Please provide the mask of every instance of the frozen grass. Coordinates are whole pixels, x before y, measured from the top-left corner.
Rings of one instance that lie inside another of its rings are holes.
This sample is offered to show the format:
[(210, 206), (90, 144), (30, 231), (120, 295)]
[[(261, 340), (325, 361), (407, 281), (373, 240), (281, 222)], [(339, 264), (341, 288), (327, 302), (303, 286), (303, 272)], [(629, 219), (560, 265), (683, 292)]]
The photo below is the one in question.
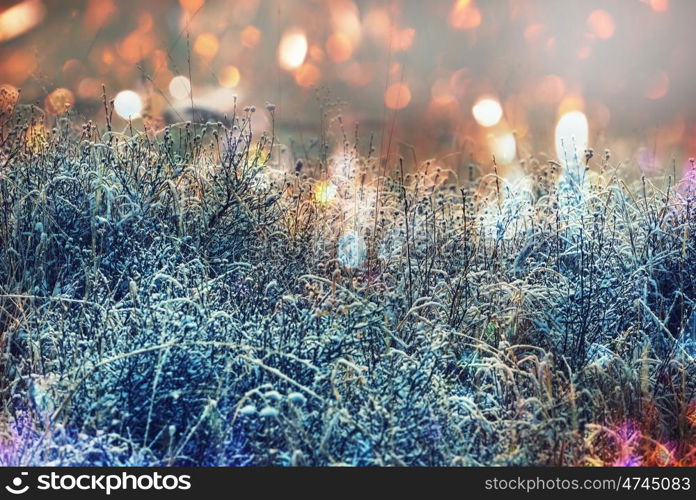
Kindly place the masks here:
[(268, 135), (252, 135), (252, 108), (234, 114), (231, 129), (217, 123), (174, 125), (157, 134), (127, 129), (123, 134), (58, 118), (51, 126), (36, 108), (3, 110), (0, 167), (1, 464), (190, 465), (481, 465), (696, 464), (696, 325), (694, 275), (696, 268), (694, 196), (686, 182), (675, 183), (674, 175), (629, 184), (625, 169), (608, 158), (572, 160), (567, 168), (529, 158), (520, 167), (524, 182), (512, 186), (496, 175), (497, 168), (472, 166), (465, 182), (435, 163), (410, 166), (401, 160), (379, 163), (372, 150), (347, 140), (340, 127), (326, 135), (343, 152), (322, 162), (325, 153), (284, 166), (289, 154)]

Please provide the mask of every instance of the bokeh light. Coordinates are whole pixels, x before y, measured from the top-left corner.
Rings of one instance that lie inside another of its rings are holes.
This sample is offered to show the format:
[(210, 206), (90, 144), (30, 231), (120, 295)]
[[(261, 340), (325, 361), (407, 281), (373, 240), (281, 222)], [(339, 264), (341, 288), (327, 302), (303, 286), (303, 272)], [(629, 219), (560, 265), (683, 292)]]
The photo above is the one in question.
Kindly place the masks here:
[(665, 12), (668, 10), (669, 6), (669, 0), (649, 0), (650, 5), (652, 9), (656, 12)]
[(515, 160), (517, 151), (516, 140), (514, 135), (510, 132), (501, 135), (493, 136), (491, 142), (491, 149), (498, 163), (503, 164), (510, 164)]
[(190, 80), (186, 77), (182, 75), (178, 75), (171, 79), (168, 88), (170, 94), (173, 98), (178, 99), (185, 99), (189, 97), (191, 93), (191, 85)]
[(599, 9), (591, 12), (587, 19), (587, 24), (594, 35), (601, 39), (607, 39), (611, 38), (615, 31), (615, 23), (612, 16), (605, 10)]
[(301, 87), (308, 88), (316, 86), (319, 82), (321, 77), (321, 73), (318, 67), (312, 63), (307, 62), (295, 71), (294, 76), (296, 83)]
[(224, 87), (228, 88), (232, 88), (236, 87), (239, 83), (241, 76), (239, 69), (235, 66), (231, 65), (223, 68), (220, 72), (218, 76), (218, 80), (220, 84)]
[(77, 88), (77, 95), (82, 99), (94, 99), (99, 95), (101, 88), (99, 81), (95, 78), (87, 77), (79, 81)]
[(484, 127), (492, 127), (499, 123), (503, 115), (503, 110), (500, 104), (495, 98), (486, 97), (478, 100), (472, 108), (472, 113), (477, 122)]
[(249, 25), (241, 31), (241, 41), (244, 47), (251, 49), (255, 47), (260, 41), (261, 37), (261, 33), (259, 29), (253, 25)]
[(217, 54), (219, 47), (219, 42), (216, 36), (211, 33), (201, 33), (196, 39), (193, 48), (194, 53), (206, 59), (211, 59)]
[(43, 19), (45, 15), (45, 9), (43, 3), (39, 0), (26, 0), (12, 6), (0, 13), (0, 42), (9, 40), (19, 36), (37, 26)]
[(186, 10), (189, 11), (194, 12), (202, 8), (205, 3), (205, 0), (179, 0), (180, 5)]
[(330, 204), (334, 202), (337, 196), (338, 191), (337, 186), (330, 181), (324, 180), (316, 183), (314, 191), (314, 197), (317, 202), (321, 205), (325, 206)]
[[(487, 2), (480, 0), (439, 0), (432, 2), (345, 0), (292, 4), (278, 0), (242, 0), (229, 3), (200, 0), (181, 0), (172, 4), (106, 0), (48, 2), (41, 0), (14, 0), (0, 11), (0, 58), (0, 83), (22, 89), (20, 103), (42, 103), (51, 116), (65, 111), (63, 104), (46, 96), (58, 88), (70, 91), (69, 108), (85, 118), (98, 120), (103, 83), (109, 94), (124, 88), (136, 88), (147, 104), (148, 116), (165, 124), (184, 115), (192, 103), (221, 118), (231, 113), (231, 93), (250, 106), (270, 100), (284, 104), (276, 117), (276, 131), (286, 145), (299, 124), (305, 140), (313, 140), (317, 107), (330, 108), (317, 95), (348, 107), (346, 115), (361, 124), (361, 132), (383, 134), (392, 127), (383, 109), (403, 111), (394, 122), (394, 136), (432, 157), (458, 151), (471, 140), (480, 146), (469, 153), (473, 162), (486, 163), (495, 145), (486, 138), (513, 132), (518, 151), (554, 151), (556, 119), (568, 112), (582, 110), (597, 137), (597, 148), (609, 147), (631, 159), (642, 145), (651, 144), (661, 154), (694, 155), (696, 117), (695, 99), (685, 95), (691, 88), (689, 20), (696, 14), (696, 2), (660, 0), (609, 3), (593, 0), (563, 4), (530, 0)], [(681, 120), (680, 133), (675, 133), (674, 120)]]
[(65, 113), (69, 111), (75, 103), (75, 99), (73, 94), (69, 89), (63, 88), (58, 88), (51, 92), (46, 98), (44, 102), (45, 109), (50, 113), (57, 115)]
[(139, 95), (135, 92), (131, 90), (123, 90), (117, 94), (114, 100), (114, 109), (119, 116), (127, 120), (135, 119), (139, 117), (143, 107), (142, 101)]
[(409, 87), (403, 83), (394, 83), (387, 88), (384, 95), (384, 101), (387, 107), (394, 110), (404, 109), (410, 103), (412, 96)]
[(352, 44), (349, 38), (342, 33), (338, 32), (331, 35), (327, 41), (326, 46), (326, 52), (333, 61), (338, 62), (342, 62), (347, 60), (351, 57), (353, 50)]
[(449, 19), (451, 26), (457, 29), (469, 30), (477, 27), (481, 24), (482, 18), (481, 13), (474, 3), (474, 0), (456, 0), (450, 12)]
[(293, 70), (299, 68), (305, 60), (308, 49), (308, 44), (306, 36), (302, 30), (296, 29), (286, 31), (281, 40), (278, 49), (278, 62), (281, 68), (288, 70)]
[[(586, 115), (581, 111), (571, 111), (562, 115), (558, 121), (555, 130), (555, 141), (557, 158), (562, 159), (567, 157), (570, 161), (575, 154), (580, 154), (588, 147), (589, 133), (589, 125)], [(575, 143), (576, 151), (572, 150)]]

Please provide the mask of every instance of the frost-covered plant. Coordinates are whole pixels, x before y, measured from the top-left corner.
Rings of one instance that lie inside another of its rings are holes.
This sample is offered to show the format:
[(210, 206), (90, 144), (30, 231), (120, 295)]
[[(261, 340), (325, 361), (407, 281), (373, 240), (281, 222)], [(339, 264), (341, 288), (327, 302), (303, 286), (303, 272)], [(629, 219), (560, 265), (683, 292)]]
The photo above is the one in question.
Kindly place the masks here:
[(525, 159), (523, 184), (513, 184), (477, 165), (461, 178), (437, 159), (409, 166), (405, 160), (383, 159), (347, 140), (341, 121), (323, 136), (344, 147), (330, 158), (325, 151), (289, 162), (272, 135), (254, 135), (251, 107), (235, 113), (229, 123), (180, 123), (158, 131), (104, 131), (91, 121), (80, 127), (67, 118), (49, 120), (37, 108), (16, 108), (0, 122), (0, 327), (3, 412), (0, 460), (3, 464), (114, 465), (503, 465), (612, 463), (663, 448), (627, 445), (620, 430), (627, 422), (640, 431), (641, 443), (662, 443), (675, 464), (693, 460), (696, 435), (694, 396), (696, 230), (692, 177), (635, 181), (606, 155), (599, 165), (584, 161), (583, 183), (574, 185), (572, 204), (560, 179), (564, 164)]

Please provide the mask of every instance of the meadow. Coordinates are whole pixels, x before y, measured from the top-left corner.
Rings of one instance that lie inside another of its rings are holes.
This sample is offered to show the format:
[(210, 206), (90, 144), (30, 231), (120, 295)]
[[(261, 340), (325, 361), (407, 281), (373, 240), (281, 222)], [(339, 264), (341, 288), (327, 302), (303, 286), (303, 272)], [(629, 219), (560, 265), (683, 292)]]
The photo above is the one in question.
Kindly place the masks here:
[(306, 153), (278, 143), (272, 129), (260, 134), (252, 127), (257, 114), (275, 114), (275, 106), (236, 108), (226, 123), (177, 123), (158, 130), (143, 129), (142, 122), (116, 127), (107, 103), (103, 120), (83, 123), (69, 113), (51, 118), (32, 105), (4, 106), (0, 118), (0, 465), (463, 465), (696, 465), (696, 216), (696, 169), (684, 176), (671, 166), (662, 177), (636, 177), (632, 163), (612, 158), (611, 152), (577, 151), (571, 143), (564, 158), (528, 157), (514, 163), (520, 174), (515, 181), (498, 174), (496, 161), (462, 164), (456, 172), (438, 162), (384, 155), (377, 144), (345, 128), (340, 116), (330, 116), (318, 147)]

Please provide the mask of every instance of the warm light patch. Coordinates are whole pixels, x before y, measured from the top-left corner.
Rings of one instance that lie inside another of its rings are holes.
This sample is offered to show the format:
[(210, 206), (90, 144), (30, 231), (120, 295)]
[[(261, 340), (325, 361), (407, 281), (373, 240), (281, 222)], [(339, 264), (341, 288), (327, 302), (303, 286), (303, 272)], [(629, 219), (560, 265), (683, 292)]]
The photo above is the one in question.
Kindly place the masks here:
[(564, 97), (558, 107), (557, 117), (558, 115), (559, 117), (567, 112), (584, 110), (585, 106), (584, 99), (578, 94), (569, 94)]
[(476, 121), (483, 127), (491, 127), (499, 123), (503, 115), (503, 111), (501, 105), (496, 99), (490, 98), (482, 98), (476, 102), (472, 109), (472, 113)]
[(214, 57), (218, 51), (219, 47), (219, 42), (216, 36), (210, 33), (202, 33), (196, 38), (193, 49), (196, 54), (206, 59), (210, 59)]
[(347, 60), (351, 57), (353, 50), (351, 41), (345, 34), (338, 32), (332, 34), (327, 41), (326, 46), (326, 51), (330, 58), (335, 62), (343, 62)]
[(317, 202), (322, 205), (329, 205), (336, 199), (338, 191), (337, 186), (330, 181), (319, 181), (315, 186), (314, 193), (314, 197)]
[(391, 45), (393, 50), (398, 51), (406, 51), (412, 47), (415, 37), (416, 31), (412, 28), (407, 28), (402, 30), (398, 30), (393, 33)]
[(516, 143), (515, 136), (511, 133), (507, 133), (502, 135), (492, 137), (490, 143), (491, 150), (495, 157), (497, 163), (506, 164), (513, 162), (516, 156)]
[(278, 49), (278, 62), (281, 68), (289, 71), (297, 69), (304, 63), (308, 49), (307, 39), (303, 31), (294, 29), (285, 32), (280, 42)]
[(384, 100), (387, 107), (391, 109), (398, 110), (405, 108), (411, 102), (411, 91), (407, 85), (403, 83), (394, 83), (387, 88), (384, 95)]
[(58, 88), (51, 92), (46, 98), (44, 102), (45, 109), (48, 113), (57, 115), (65, 113), (71, 109), (75, 102), (74, 95), (69, 89), (63, 88)]
[(259, 29), (252, 25), (249, 25), (241, 31), (241, 39), (242, 45), (248, 48), (254, 48), (259, 42), (261, 37), (261, 33)]
[(93, 78), (88, 77), (81, 80), (78, 84), (77, 89), (77, 93), (80, 98), (84, 99), (93, 98), (98, 96), (100, 91), (100, 85), (99, 81)]
[(111, 49), (107, 48), (106, 48), (102, 51), (101, 56), (101, 62), (106, 65), (110, 65), (114, 63), (115, 59), (115, 57), (114, 53)]
[(178, 75), (171, 79), (168, 88), (170, 94), (173, 98), (178, 99), (185, 99), (189, 97), (191, 93), (191, 85), (190, 80), (186, 77), (182, 75)]
[(590, 13), (587, 19), (587, 24), (594, 35), (601, 39), (608, 39), (615, 33), (615, 24), (612, 16), (605, 10), (599, 9)]
[(650, 5), (652, 9), (656, 12), (664, 12), (668, 10), (669, 6), (669, 0), (650, 0)]
[(113, 0), (88, 0), (83, 19), (83, 25), (84, 29), (91, 33), (95, 32), (104, 25), (104, 24), (113, 14), (116, 10)]
[(179, 0), (180, 5), (187, 11), (194, 12), (201, 8), (205, 4), (205, 0)]
[(300, 86), (306, 88), (313, 87), (317, 85), (321, 77), (321, 73), (317, 66), (311, 63), (305, 63), (299, 68), (294, 73), (295, 82)]
[(235, 66), (231, 65), (223, 68), (220, 72), (218, 76), (218, 80), (221, 86), (228, 88), (236, 87), (239, 83), (240, 79), (240, 70)]
[(375, 8), (368, 11), (364, 18), (363, 26), (367, 34), (374, 40), (385, 44), (389, 42), (389, 32), (390, 34), (393, 26), (388, 10), (383, 8)]
[(38, 0), (25, 0), (3, 11), (0, 15), (0, 42), (12, 39), (30, 30), (41, 22), (45, 14), (45, 9), (43, 3)]
[(139, 117), (143, 106), (140, 96), (135, 92), (131, 90), (124, 90), (117, 94), (114, 100), (114, 109), (119, 116), (127, 120), (135, 119)]
[(439, 105), (445, 105), (454, 102), (456, 103), (456, 99), (452, 93), (450, 85), (449, 80), (445, 79), (439, 79), (434, 82), (431, 88), (431, 94), (434, 104)]
[(117, 47), (119, 55), (126, 61), (130, 63), (136, 63), (149, 55), (155, 49), (155, 42), (153, 37), (149, 33), (137, 30), (130, 33)]
[(350, 40), (352, 47), (357, 47), (361, 41), (362, 35), (362, 27), (359, 10), (356, 4), (351, 0), (336, 1), (327, 2), (330, 16), (330, 22), (334, 32), (341, 33)]
[(450, 11), (449, 18), (450, 25), (456, 29), (473, 29), (477, 27), (481, 24), (482, 17), (479, 9), (474, 4), (474, 0), (457, 0)]
[[(571, 158), (576, 154), (580, 154), (588, 147), (589, 129), (588, 121), (584, 113), (580, 111), (571, 111), (562, 115), (557, 124), (555, 131), (555, 141), (557, 158), (562, 159), (566, 157)], [(576, 151), (573, 151), (573, 144), (575, 144)]]
[(9, 84), (21, 85), (24, 80), (30, 76), (35, 69), (37, 64), (37, 60), (35, 52), (29, 49), (20, 49), (16, 50), (8, 51), (0, 60), (0, 72)]

